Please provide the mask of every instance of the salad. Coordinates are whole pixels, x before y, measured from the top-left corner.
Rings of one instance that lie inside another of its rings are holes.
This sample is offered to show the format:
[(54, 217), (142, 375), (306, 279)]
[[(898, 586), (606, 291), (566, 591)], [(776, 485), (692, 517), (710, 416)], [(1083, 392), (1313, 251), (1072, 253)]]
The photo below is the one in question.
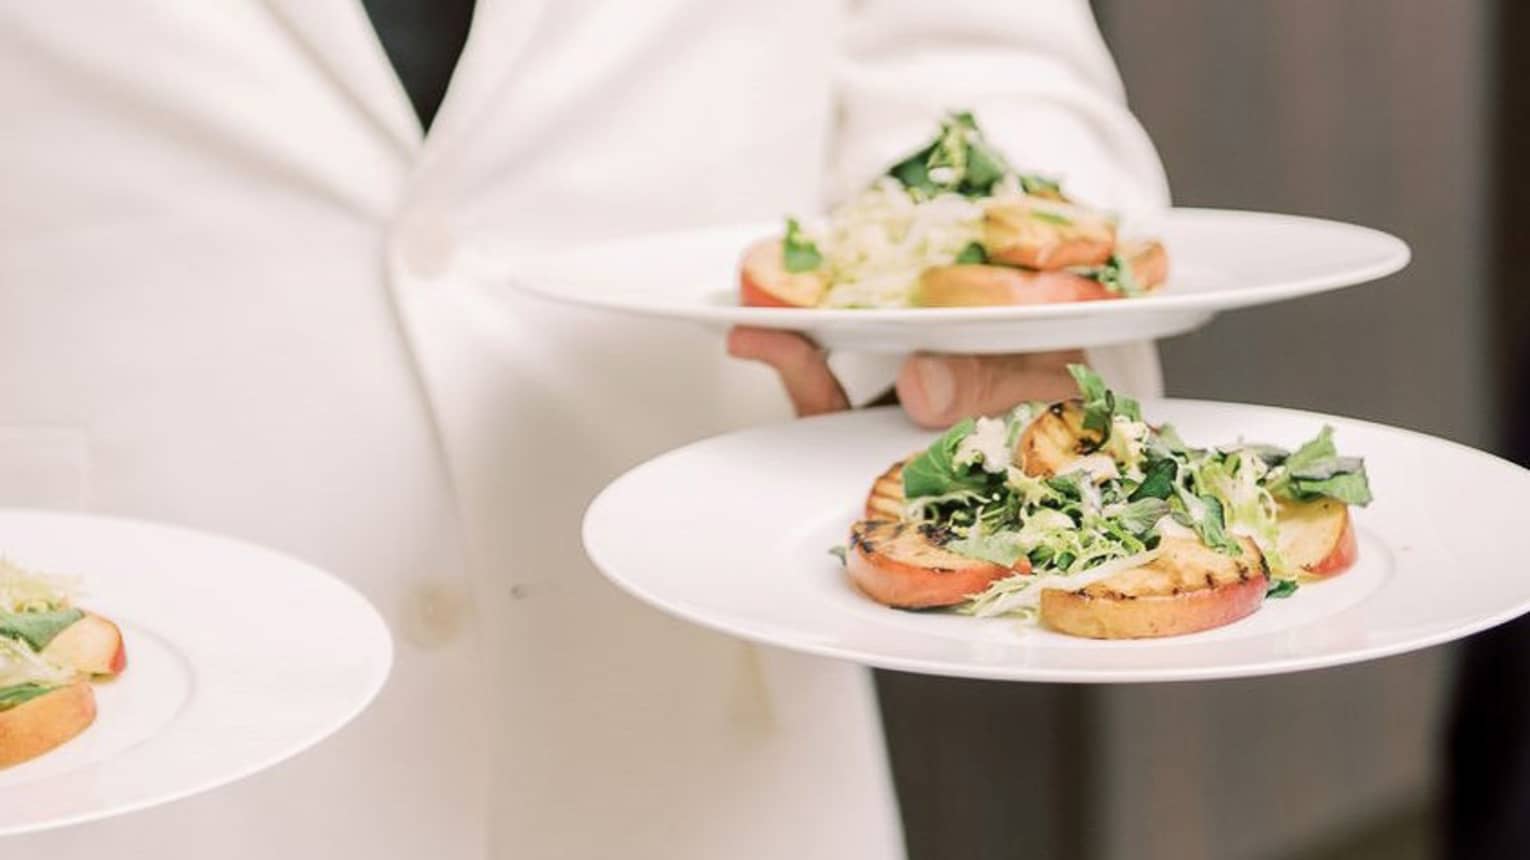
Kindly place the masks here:
[(818, 224), (806, 224), (789, 217), (782, 237), (762, 240), (746, 251), (741, 268), (741, 302), (747, 306), (865, 308), (937, 307), (1030, 304), (1122, 298), (1146, 294), (1161, 286), (1168, 272), (1167, 254), (1157, 241), (1119, 239), (1115, 216), (1069, 199), (1054, 178), (1017, 171), (985, 137), (971, 113), (949, 114), (932, 141), (900, 162)]
[(73, 583), (65, 579), (32, 572), (0, 559), (0, 769), (38, 757), (77, 736), (92, 724), (98, 712), (91, 682), (117, 676), (126, 668), (126, 652), (120, 628), (108, 619), (73, 605)]
[(1296, 450), (1243, 442), (1208, 448), (1191, 446), (1170, 426), (1148, 424), (1137, 401), (1111, 391), (1089, 368), (1073, 365), (1079, 397), (1055, 403), (1024, 403), (1005, 416), (964, 421), (878, 479), (868, 499), (865, 518), (854, 525), (845, 559), (851, 577), (869, 596), (891, 606), (913, 609), (943, 607), (978, 617), (1012, 615), (1033, 619), (1064, 633), (1101, 638), (1177, 635), (1229, 623), (1258, 609), (1267, 598), (1288, 598), (1306, 584), (1351, 568), (1359, 552), (1350, 508), (1368, 505), (1372, 498), (1363, 460), (1339, 454), (1328, 426)]

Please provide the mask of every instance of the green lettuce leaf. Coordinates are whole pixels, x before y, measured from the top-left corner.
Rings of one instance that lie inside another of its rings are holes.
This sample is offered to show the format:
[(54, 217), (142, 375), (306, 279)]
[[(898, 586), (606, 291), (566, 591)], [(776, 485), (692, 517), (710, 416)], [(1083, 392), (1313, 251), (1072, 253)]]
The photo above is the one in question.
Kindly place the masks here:
[(77, 609), (70, 608), (43, 612), (13, 613), (0, 613), (0, 636), (26, 641), (34, 650), (41, 651), (61, 632), (81, 619), (85, 613)]
[(955, 464), (955, 455), (962, 441), (974, 430), (976, 425), (974, 419), (966, 419), (954, 426), (930, 445), (928, 449), (908, 462), (903, 469), (904, 497), (911, 499), (929, 496), (940, 496), (959, 491), (981, 491), (989, 486), (989, 477), (979, 466), (972, 465), (960, 467)]
[(1220, 501), (1214, 496), (1208, 494), (1198, 496), (1202, 513), (1198, 519), (1189, 515), (1188, 510), (1177, 497), (1171, 507), (1178, 515), (1175, 519), (1194, 530), (1206, 546), (1228, 555), (1237, 556), (1242, 554), (1242, 547), (1227, 534), (1223, 507)]
[(1168, 501), (1162, 497), (1145, 497), (1128, 503), (1113, 519), (1124, 529), (1131, 534), (1140, 538), (1149, 534), (1160, 519), (1169, 513), (1170, 507)]
[(1018, 533), (1011, 531), (987, 533), (975, 529), (966, 536), (956, 539), (946, 544), (945, 548), (959, 555), (1008, 567), (1012, 567), (1019, 559), (1027, 554), (1027, 549), (1024, 541)]
[(1324, 497), (1331, 498), (1344, 503), (1363, 507), (1369, 504), (1373, 499), (1366, 474), (1362, 471), (1337, 474), (1329, 478), (1318, 480), (1293, 479), (1288, 486), (1291, 497), (1302, 502)]
[(1100, 434), (1100, 444), (1108, 440), (1116, 415), (1131, 421), (1141, 421), (1141, 410), (1137, 400), (1117, 394), (1106, 386), (1102, 378), (1088, 367), (1080, 364), (1069, 364), (1068, 369), (1079, 389), (1085, 415), (1083, 424), (1084, 428)]
[(1118, 254), (1112, 254), (1104, 265), (1085, 271), (1085, 276), (1097, 281), (1107, 289), (1120, 295), (1130, 297), (1141, 295), (1143, 290), (1136, 280), (1135, 275), (1128, 260)]
[(983, 264), (989, 261), (985, 250), (981, 243), (975, 241), (968, 244), (954, 259), (955, 264)]
[(947, 116), (935, 138), (931, 143), (893, 165), (887, 174), (896, 178), (915, 199), (926, 199), (944, 192), (952, 192), (971, 197), (986, 196), (992, 192), (993, 185), (1012, 170), (1004, 156), (987, 141), (971, 112), (956, 112)]
[(1178, 471), (1178, 464), (1172, 459), (1165, 458), (1150, 461), (1145, 468), (1143, 481), (1128, 497), (1129, 503), (1145, 499), (1169, 499), (1175, 492), (1175, 481)]
[(0, 712), (16, 707), (49, 692), (56, 688), (34, 683), (27, 683), (0, 688)]
[(804, 236), (797, 220), (788, 218), (783, 245), (783, 264), (788, 272), (799, 273), (817, 270), (823, 264), (823, 256), (815, 244)]
[(1266, 597), (1276, 599), (1289, 597), (1297, 591), (1299, 586), (1295, 580), (1285, 579), (1280, 579), (1272, 582), (1267, 591)]
[(1324, 497), (1359, 506), (1367, 505), (1373, 499), (1362, 458), (1340, 456), (1332, 440), (1333, 428), (1326, 425), (1316, 437), (1285, 458), (1278, 472), (1269, 481), (1267, 488), (1274, 497), (1294, 501), (1309, 501)]

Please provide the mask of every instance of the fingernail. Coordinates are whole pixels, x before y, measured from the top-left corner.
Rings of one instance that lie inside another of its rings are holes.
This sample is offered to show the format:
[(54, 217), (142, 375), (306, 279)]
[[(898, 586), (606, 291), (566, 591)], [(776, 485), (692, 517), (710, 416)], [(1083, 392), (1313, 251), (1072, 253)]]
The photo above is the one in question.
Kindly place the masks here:
[(916, 359), (915, 373), (930, 412), (937, 416), (946, 416), (955, 404), (956, 380), (948, 361), (932, 358)]

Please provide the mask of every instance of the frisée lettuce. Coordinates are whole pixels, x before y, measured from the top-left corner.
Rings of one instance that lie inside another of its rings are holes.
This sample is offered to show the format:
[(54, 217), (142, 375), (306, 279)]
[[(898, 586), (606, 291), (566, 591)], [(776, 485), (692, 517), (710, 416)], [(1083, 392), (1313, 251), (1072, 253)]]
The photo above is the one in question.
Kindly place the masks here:
[[(1362, 507), (1372, 499), (1362, 459), (1339, 455), (1329, 426), (1294, 451), (1258, 443), (1215, 448), (1192, 448), (1170, 425), (1149, 426), (1137, 401), (1113, 391), (1090, 368), (1070, 366), (1081, 396), (1070, 404), (1024, 403), (1005, 416), (962, 421), (902, 467), (906, 519), (924, 523), (951, 537), (943, 547), (959, 555), (1025, 571), (997, 581), (961, 609), (976, 615), (1029, 612), (1041, 587), (1079, 588), (1107, 575), (1150, 560), (1163, 538), (1194, 534), (1205, 546), (1233, 557), (1245, 552), (1238, 539), (1245, 536), (1257, 545), (1269, 570), (1272, 597), (1294, 592), (1300, 573), (1280, 556), (1278, 517), (1281, 504), (1327, 498)], [(1074, 448), (1039, 474), (1028, 474), (1016, 452), (1028, 427), (1048, 410), (1065, 427), (1064, 409), (1079, 417)]]

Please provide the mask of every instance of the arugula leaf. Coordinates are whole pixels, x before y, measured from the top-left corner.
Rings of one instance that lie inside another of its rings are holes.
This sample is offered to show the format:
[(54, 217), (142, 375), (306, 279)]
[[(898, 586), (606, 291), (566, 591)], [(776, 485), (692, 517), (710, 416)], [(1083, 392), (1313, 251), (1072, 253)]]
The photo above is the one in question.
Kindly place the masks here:
[(1272, 582), (1267, 591), (1266, 597), (1277, 599), (1289, 597), (1298, 590), (1298, 584), (1295, 580), (1285, 579), (1280, 579)]
[(0, 636), (26, 641), (34, 650), (41, 651), (61, 632), (82, 618), (84, 613), (78, 609), (71, 608), (44, 612), (14, 613), (0, 613)]
[(1353, 457), (1332, 456), (1295, 468), (1288, 467), (1287, 472), (1294, 478), (1306, 480), (1325, 480), (1346, 473), (1359, 473), (1364, 471), (1363, 459)]
[(1136, 279), (1129, 261), (1118, 254), (1112, 254), (1104, 265), (1085, 271), (1085, 276), (1097, 281), (1108, 290), (1129, 297), (1141, 295), (1142, 290)]
[(1316, 437), (1301, 446), (1284, 461), (1288, 471), (1295, 473), (1305, 468), (1317, 465), (1322, 461), (1337, 456), (1337, 450), (1332, 440), (1333, 430), (1331, 426), (1325, 425)]
[(816, 270), (823, 264), (823, 257), (816, 245), (802, 234), (800, 225), (796, 219), (788, 218), (783, 246), (783, 264), (788, 272), (798, 273)]
[(1189, 445), (1182, 439), (1173, 425), (1167, 424), (1162, 424), (1152, 431), (1148, 441), (1148, 449), (1156, 456), (1168, 457), (1177, 454), (1185, 454), (1191, 451)]
[(1289, 486), (1292, 497), (1301, 501), (1308, 501), (1323, 497), (1327, 497), (1348, 504), (1366, 507), (1373, 499), (1364, 470), (1335, 475), (1330, 478), (1319, 480), (1294, 479)]
[(1149, 496), (1129, 502), (1115, 517), (1122, 527), (1133, 535), (1140, 537), (1147, 535), (1163, 516), (1169, 514), (1169, 504), (1164, 497)]
[(974, 133), (968, 136), (968, 146), (966, 154), (966, 170), (959, 190), (970, 196), (979, 196), (989, 194), (994, 185), (1011, 170), (1006, 160), (1000, 152), (987, 143), (973, 124), (972, 129)]
[(898, 180), (905, 188), (917, 197), (929, 197), (937, 193), (939, 189), (930, 178), (927, 163), (935, 147), (931, 146), (921, 150), (899, 162), (889, 169), (888, 174)]
[(979, 465), (974, 476), (974, 466), (958, 467), (955, 463), (955, 456), (962, 440), (972, 433), (977, 423), (970, 417), (955, 425), (929, 446), (927, 450), (909, 461), (903, 469), (904, 492), (907, 499), (929, 496), (938, 496), (962, 490), (980, 491), (988, 486), (989, 478)]
[(1144, 477), (1141, 483), (1128, 497), (1128, 502), (1135, 502), (1146, 499), (1155, 499), (1168, 500), (1174, 493), (1178, 467), (1176, 460), (1166, 458), (1154, 460), (1148, 463), (1144, 470)]
[(1225, 554), (1235, 556), (1241, 555), (1242, 547), (1226, 533), (1224, 512), (1221, 502), (1214, 496), (1208, 494), (1198, 496), (1206, 511), (1201, 519), (1192, 526), (1207, 546)]
[(0, 688), (0, 712), (11, 709), (50, 692), (54, 688), (34, 683), (25, 683), (16, 685)]
[(1066, 498), (1077, 500), (1081, 499), (1083, 494), (1080, 482), (1081, 478), (1079, 472), (1071, 472), (1065, 474), (1057, 475), (1047, 478), (1045, 484)]
[(848, 548), (842, 544), (829, 548), (829, 554), (837, 558), (842, 566), (847, 564)]
[(1268, 467), (1272, 468), (1283, 464), (1290, 457), (1290, 452), (1278, 446), (1254, 443), (1255, 444), (1245, 444), (1219, 450), (1223, 453), (1234, 453), (1239, 450), (1246, 451), (1258, 458)]
[(1116, 402), (1114, 393), (1106, 387), (1102, 379), (1087, 366), (1071, 363), (1067, 368), (1078, 386), (1083, 401), (1084, 417), (1083, 424), (1084, 428), (1100, 434), (1100, 445), (1108, 439), (1116, 409)]
[(988, 262), (988, 257), (986, 251), (981, 243), (975, 241), (968, 244), (954, 259), (955, 264), (983, 264)]
[(1318, 435), (1284, 459), (1280, 473), (1271, 480), (1267, 488), (1274, 497), (1295, 501), (1309, 501), (1326, 496), (1348, 504), (1363, 506), (1373, 500), (1363, 460), (1359, 458), (1340, 456), (1332, 440), (1333, 428), (1325, 425)]
[(945, 118), (935, 139), (928, 145), (893, 165), (887, 174), (896, 178), (915, 199), (925, 199), (943, 192), (955, 192), (972, 198), (991, 194), (992, 186), (1012, 170), (1003, 155), (985, 140), (971, 112), (953, 112)]

